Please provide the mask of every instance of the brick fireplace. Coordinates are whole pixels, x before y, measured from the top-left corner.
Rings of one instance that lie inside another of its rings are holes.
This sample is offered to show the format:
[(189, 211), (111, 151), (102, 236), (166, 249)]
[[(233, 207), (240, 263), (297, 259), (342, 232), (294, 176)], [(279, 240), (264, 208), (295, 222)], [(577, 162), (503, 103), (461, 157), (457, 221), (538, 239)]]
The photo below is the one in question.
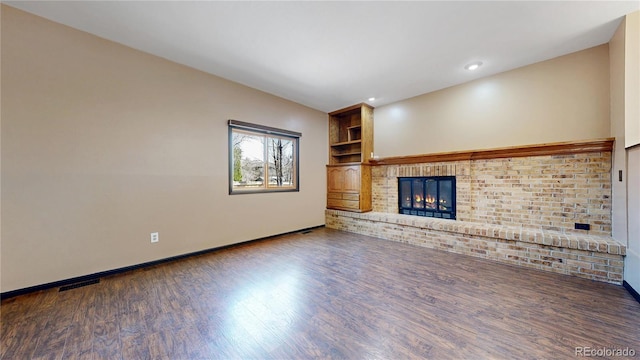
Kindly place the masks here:
[[(557, 145), (551, 148), (547, 145), (519, 148), (489, 156), (484, 152), (456, 153), (441, 155), (381, 159), (372, 169), (372, 202), (373, 212), (361, 214), (327, 210), (326, 225), (330, 227), (423, 246), (490, 259), (507, 263), (621, 284), (626, 248), (611, 238), (611, 138), (601, 141), (585, 142)], [(403, 206), (398, 190), (403, 178), (455, 177), (456, 207), (455, 220), (423, 218), (401, 214)], [(577, 230), (575, 224), (589, 224), (590, 230)]]
[(575, 232), (575, 223), (586, 223), (591, 225), (590, 234), (611, 235), (611, 152), (595, 152), (578, 154), (503, 158), (499, 159), (458, 161), (374, 166), (372, 170), (372, 206), (374, 212), (398, 213), (398, 177), (421, 177), (444, 176), (456, 178), (456, 220), (500, 225), (521, 226), (565, 232)]

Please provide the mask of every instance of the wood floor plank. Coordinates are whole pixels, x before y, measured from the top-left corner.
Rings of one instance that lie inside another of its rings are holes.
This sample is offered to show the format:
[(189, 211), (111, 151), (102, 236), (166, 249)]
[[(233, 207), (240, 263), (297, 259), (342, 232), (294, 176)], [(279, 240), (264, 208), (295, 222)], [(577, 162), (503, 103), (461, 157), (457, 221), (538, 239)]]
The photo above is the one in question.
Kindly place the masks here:
[(291, 234), (226, 248), (207, 254), (104, 278), (100, 283), (59, 293), (54, 289), (3, 300), (0, 315), (0, 359), (391, 359), (506, 359), (575, 358), (575, 347), (610, 348), (631, 348), (640, 354), (640, 305), (622, 287), (507, 265), (329, 229), (320, 228), (306, 234)]
[[(9, 359), (30, 358), (35, 351), (40, 336), (41, 326), (44, 327), (44, 323), (40, 324), (32, 320), (16, 321), (12, 318), (13, 322), (9, 323), (2, 322), (0, 351), (1, 351), (1, 359)], [(1, 313), (4, 314), (5, 310)]]

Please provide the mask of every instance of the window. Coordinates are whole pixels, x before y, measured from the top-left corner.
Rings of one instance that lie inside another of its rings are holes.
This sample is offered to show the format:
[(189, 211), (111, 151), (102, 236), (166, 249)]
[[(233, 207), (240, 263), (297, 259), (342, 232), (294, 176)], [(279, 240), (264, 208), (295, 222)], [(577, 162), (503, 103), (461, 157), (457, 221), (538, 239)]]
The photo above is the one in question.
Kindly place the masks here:
[(229, 119), (229, 194), (238, 194), (281, 191), (299, 191), (298, 156), (300, 133), (237, 121)]

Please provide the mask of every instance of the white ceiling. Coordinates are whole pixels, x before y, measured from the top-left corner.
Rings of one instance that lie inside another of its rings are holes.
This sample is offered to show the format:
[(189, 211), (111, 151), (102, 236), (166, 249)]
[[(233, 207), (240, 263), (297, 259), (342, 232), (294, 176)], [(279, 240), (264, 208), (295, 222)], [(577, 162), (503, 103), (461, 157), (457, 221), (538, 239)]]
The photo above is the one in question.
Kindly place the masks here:
[[(623, 15), (640, 9), (640, 1), (451, 1), (391, 2), (357, 1), (350, 2), (272, 1), (240, 2), (180, 1), (4, 1), (9, 5), (125, 45), (327, 112), (377, 97), (371, 105), (378, 106), (609, 42)], [(476, 73), (463, 70), (464, 65), (477, 60), (485, 63)]]

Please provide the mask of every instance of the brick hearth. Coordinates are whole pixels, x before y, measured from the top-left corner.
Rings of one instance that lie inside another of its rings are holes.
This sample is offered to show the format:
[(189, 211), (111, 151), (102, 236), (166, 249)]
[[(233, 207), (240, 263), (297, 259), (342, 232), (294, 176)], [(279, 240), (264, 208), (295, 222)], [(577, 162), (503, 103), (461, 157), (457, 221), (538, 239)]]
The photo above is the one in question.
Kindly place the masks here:
[(378, 212), (358, 213), (335, 210), (326, 210), (326, 227), (436, 249), (483, 258), (510, 264), (570, 275), (617, 284), (621, 284), (623, 279), (624, 257), (627, 249), (610, 237), (599, 235), (585, 235), (566, 233), (555, 231), (510, 226), (475, 223)]

